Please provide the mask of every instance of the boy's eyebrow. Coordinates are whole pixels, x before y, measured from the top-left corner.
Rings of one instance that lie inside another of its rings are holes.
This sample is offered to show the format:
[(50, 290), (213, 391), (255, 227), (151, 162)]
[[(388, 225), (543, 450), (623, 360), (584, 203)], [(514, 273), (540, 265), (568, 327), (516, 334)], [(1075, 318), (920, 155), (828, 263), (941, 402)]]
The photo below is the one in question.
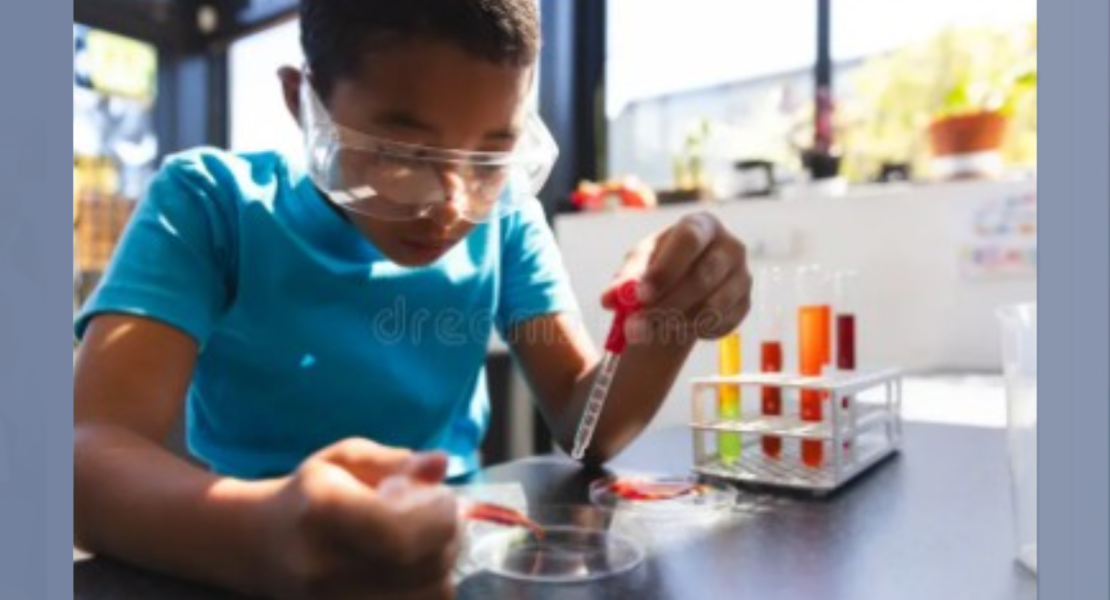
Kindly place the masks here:
[(410, 113), (397, 110), (389, 110), (378, 115), (373, 119), (375, 123), (380, 126), (405, 129), (433, 134), (438, 133), (438, 130), (430, 124), (424, 122)]
[[(388, 110), (378, 115), (373, 119), (376, 125), (384, 127), (405, 129), (411, 131), (430, 134), (438, 134), (439, 130), (435, 126), (423, 121), (418, 117), (408, 112), (400, 110)], [(483, 137), (490, 141), (514, 141), (518, 138), (520, 133), (519, 128), (511, 126), (487, 132)]]

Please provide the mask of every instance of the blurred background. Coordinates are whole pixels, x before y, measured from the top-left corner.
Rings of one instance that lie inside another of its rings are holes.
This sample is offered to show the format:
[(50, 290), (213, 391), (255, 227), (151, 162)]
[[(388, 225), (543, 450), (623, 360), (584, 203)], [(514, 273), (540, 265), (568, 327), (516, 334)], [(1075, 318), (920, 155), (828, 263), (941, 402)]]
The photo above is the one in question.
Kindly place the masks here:
[[(560, 145), (561, 159), (541, 196), (582, 303), (584, 323), (599, 340), (609, 323), (596, 299), (631, 243), (693, 210), (710, 210), (748, 242), (752, 269), (813, 264), (858, 271), (858, 353), (863, 364), (901, 367), (917, 375), (932, 400), (908, 409), (933, 418), (996, 422), (1000, 413), (972, 411), (962, 399), (979, 396), (1000, 370), (996, 308), (1036, 299), (1037, 19), (1036, 0), (540, 0), (544, 42), (534, 100)], [(301, 63), (295, 0), (74, 0), (74, 309), (93, 291), (133, 207), (165, 155), (207, 143), (236, 150), (281, 149), (299, 157), (298, 131), (283, 107), (275, 71), (280, 65)], [(550, 444), (528, 405), (528, 394), (503, 347), (494, 339), (489, 356), (495, 421), (485, 452), (492, 461), (548, 449)], [(689, 410), (687, 378), (714, 373), (717, 354), (711, 343), (697, 348), (654, 427), (686, 422)], [(762, 315), (753, 314), (745, 328), (757, 327)]]

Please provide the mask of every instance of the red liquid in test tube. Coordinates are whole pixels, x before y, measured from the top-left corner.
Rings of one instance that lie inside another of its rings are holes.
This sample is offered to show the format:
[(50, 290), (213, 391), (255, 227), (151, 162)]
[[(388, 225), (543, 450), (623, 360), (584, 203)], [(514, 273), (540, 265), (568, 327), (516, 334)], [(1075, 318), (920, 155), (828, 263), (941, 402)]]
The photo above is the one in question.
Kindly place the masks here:
[[(760, 361), (762, 372), (781, 372), (783, 367), (782, 346), (780, 341), (766, 341), (761, 344)], [(761, 389), (761, 407), (763, 415), (776, 416), (782, 415), (782, 388), (766, 386)], [(767, 456), (775, 458), (781, 457), (782, 445), (782, 437), (766, 435), (761, 438), (762, 449)]]
[[(835, 345), (836, 349), (835, 366), (838, 371), (849, 372), (855, 371), (857, 367), (856, 346), (857, 313), (858, 309), (855, 296), (856, 276), (854, 271), (842, 270), (834, 273), (834, 302), (836, 306), (835, 331)], [(852, 398), (847, 395), (838, 399), (842, 411), (850, 411)], [(842, 447), (846, 450), (850, 450), (852, 445), (851, 440), (845, 440)]]
[[(756, 317), (759, 323), (760, 355), (760, 371), (766, 373), (776, 373), (784, 370), (784, 358), (783, 341), (785, 334), (788, 297), (783, 271), (779, 267), (767, 266), (758, 270), (754, 291)], [(761, 389), (761, 415), (779, 418), (783, 413), (782, 388), (764, 385)], [(761, 445), (764, 455), (771, 458), (779, 458), (782, 454), (782, 437), (774, 435), (762, 435)]]
[(851, 314), (837, 314), (836, 319), (836, 335), (837, 359), (836, 364), (838, 369), (848, 371), (852, 371), (856, 369), (855, 354), (855, 315)]

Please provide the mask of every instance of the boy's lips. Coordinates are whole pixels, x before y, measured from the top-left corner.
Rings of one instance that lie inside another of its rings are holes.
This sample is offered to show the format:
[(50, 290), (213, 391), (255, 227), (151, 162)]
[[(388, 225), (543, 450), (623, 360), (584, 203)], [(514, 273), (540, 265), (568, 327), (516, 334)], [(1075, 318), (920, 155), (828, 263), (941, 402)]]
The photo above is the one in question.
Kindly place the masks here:
[(424, 259), (429, 259), (437, 257), (447, 252), (456, 242), (456, 240), (446, 239), (406, 239), (402, 238), (401, 243), (413, 253)]

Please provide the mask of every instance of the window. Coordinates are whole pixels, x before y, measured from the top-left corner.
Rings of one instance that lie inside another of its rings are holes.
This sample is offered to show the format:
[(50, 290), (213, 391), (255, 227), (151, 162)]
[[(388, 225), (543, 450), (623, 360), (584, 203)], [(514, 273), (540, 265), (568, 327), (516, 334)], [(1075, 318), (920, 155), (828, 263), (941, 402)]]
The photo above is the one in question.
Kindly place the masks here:
[(733, 162), (744, 159), (770, 159), (792, 168), (800, 167), (791, 139), (812, 92), (812, 67), (816, 53), (816, 4), (811, 0), (784, 0), (773, 2), (747, 0), (609, 0), (606, 95), (609, 124), (609, 176), (634, 175), (656, 188), (672, 188), (676, 182), (674, 164), (688, 138), (705, 125), (709, 126), (703, 154), (709, 184), (722, 192)]
[(281, 66), (302, 67), (303, 58), (299, 40), (299, 20), (293, 19), (241, 39), (232, 44), (229, 53), (229, 148), (235, 151), (279, 150), (294, 160), (300, 157), (302, 145), (297, 125), (285, 105), (277, 72)]
[(73, 133), (74, 305), (75, 311), (87, 296), (106, 267), (136, 202), (144, 193), (156, 167), (158, 145), (152, 120), (157, 91), (157, 52), (145, 43), (74, 23)]
[[(816, 1), (756, 2), (752, 0), (610, 0), (607, 58), (608, 177), (636, 175), (654, 188), (670, 189), (679, 184), (707, 187), (717, 196), (728, 196), (732, 163), (749, 158), (776, 162), (778, 177), (786, 182), (804, 176), (800, 151), (812, 143), (813, 72), (817, 51)], [(1036, 167), (1036, 0), (951, 0), (891, 2), (887, 0), (833, 0), (831, 4), (831, 44), (837, 149), (843, 154), (841, 173), (856, 182), (874, 179), (885, 162), (910, 163), (915, 176), (927, 175), (930, 152), (927, 130), (931, 120), (948, 112), (1004, 97), (1010, 121), (1001, 155), (1010, 166)], [(703, 165), (700, 181), (677, 167), (692, 157)]]
[[(1010, 114), (1009, 133), (1000, 152), (1008, 165), (1030, 167), (1036, 164), (1036, 0), (941, 0), (895, 3), (884, 0), (834, 0), (832, 10), (832, 54), (837, 74), (834, 82), (840, 145), (844, 154), (843, 171), (850, 180), (860, 181), (874, 178), (884, 161), (910, 163), (916, 176), (927, 175), (929, 168), (928, 126), (938, 115), (992, 107), (1007, 101)], [(1031, 89), (1018, 83), (1032, 81)]]

